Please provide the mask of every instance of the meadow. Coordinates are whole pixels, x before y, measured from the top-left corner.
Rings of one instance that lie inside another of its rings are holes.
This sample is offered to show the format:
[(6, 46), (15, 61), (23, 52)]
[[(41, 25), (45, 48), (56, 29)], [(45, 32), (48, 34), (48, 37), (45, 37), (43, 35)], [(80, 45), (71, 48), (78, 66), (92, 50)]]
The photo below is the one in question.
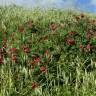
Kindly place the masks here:
[(27, 9), (15, 6), (9, 6), (7, 7), (0, 7), (0, 96), (96, 96), (96, 14), (87, 13), (83, 13), (75, 10), (71, 10), (53, 9), (42, 10), (38, 8), (34, 9)]

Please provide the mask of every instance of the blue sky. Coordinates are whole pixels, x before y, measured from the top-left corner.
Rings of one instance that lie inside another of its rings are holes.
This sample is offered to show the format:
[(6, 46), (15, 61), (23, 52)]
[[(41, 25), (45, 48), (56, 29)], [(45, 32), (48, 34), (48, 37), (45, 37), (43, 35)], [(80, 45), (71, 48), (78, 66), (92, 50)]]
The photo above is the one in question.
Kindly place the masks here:
[(94, 12), (96, 13), (96, 0), (0, 0), (0, 5), (4, 5), (15, 4), (21, 6), (30, 7), (34, 7), (38, 6), (42, 8), (51, 7), (63, 8), (67, 8), (72, 9), (73, 8), (74, 9), (78, 9), (83, 11)]

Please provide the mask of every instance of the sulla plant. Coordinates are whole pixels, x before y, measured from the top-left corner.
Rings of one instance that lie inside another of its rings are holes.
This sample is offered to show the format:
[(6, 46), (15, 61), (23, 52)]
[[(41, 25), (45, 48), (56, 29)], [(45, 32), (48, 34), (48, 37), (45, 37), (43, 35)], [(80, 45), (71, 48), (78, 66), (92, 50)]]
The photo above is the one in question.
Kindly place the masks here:
[(12, 53), (17, 52), (17, 48), (11, 48), (10, 51)]
[(46, 67), (42, 66), (41, 65), (40, 70), (41, 72), (45, 72), (46, 71)]
[(82, 43), (79, 45), (80, 50), (81, 49), (85, 48), (84, 47)]
[(52, 31), (55, 31), (57, 27), (56, 23), (52, 22), (51, 21), (50, 28)]
[(23, 49), (25, 53), (29, 53), (30, 51), (31, 50), (27, 47), (24, 47)]
[(34, 89), (38, 87), (40, 85), (36, 82), (33, 82), (32, 85), (33, 90)]
[(17, 59), (17, 58), (14, 54), (11, 58), (12, 61), (16, 61)]
[(92, 48), (92, 46), (89, 42), (86, 47), (86, 49), (90, 51)]
[(3, 58), (0, 54), (0, 63), (2, 63), (3, 62)]
[(68, 39), (67, 41), (68, 45), (74, 45), (75, 43), (76, 42), (72, 39)]
[(18, 29), (19, 32), (24, 32), (24, 27), (23, 26), (19, 26)]

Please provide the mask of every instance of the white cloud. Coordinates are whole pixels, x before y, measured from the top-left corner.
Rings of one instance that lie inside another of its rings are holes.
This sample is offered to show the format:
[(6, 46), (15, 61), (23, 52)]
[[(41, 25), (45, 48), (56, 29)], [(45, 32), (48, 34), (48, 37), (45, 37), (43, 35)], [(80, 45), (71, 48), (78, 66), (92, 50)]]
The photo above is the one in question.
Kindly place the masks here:
[(38, 1), (37, 4), (38, 6), (45, 7), (59, 7), (70, 8), (74, 8), (75, 6), (75, 1), (77, 0), (44, 0), (40, 1), (42, 0), (36, 0)]
[(96, 7), (96, 0), (91, 0), (91, 5), (95, 5)]
[(0, 5), (3, 5), (14, 4), (12, 3), (23, 6), (29, 6), (27, 7), (33, 6), (46, 7), (59, 7), (70, 8), (74, 8), (75, 4), (75, 1), (77, 0), (0, 0)]

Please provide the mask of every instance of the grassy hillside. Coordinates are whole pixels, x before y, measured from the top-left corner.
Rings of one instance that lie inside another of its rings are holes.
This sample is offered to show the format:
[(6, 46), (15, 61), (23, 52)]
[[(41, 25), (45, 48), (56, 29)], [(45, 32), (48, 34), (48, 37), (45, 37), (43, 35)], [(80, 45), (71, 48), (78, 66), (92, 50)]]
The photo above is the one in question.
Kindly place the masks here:
[(39, 8), (33, 9), (26, 9), (13, 6), (15, 7), (0, 7), (0, 63), (0, 96), (96, 96), (96, 16), (95, 14), (87, 13), (83, 13), (76, 11), (64, 10), (56, 9), (40, 10)]

